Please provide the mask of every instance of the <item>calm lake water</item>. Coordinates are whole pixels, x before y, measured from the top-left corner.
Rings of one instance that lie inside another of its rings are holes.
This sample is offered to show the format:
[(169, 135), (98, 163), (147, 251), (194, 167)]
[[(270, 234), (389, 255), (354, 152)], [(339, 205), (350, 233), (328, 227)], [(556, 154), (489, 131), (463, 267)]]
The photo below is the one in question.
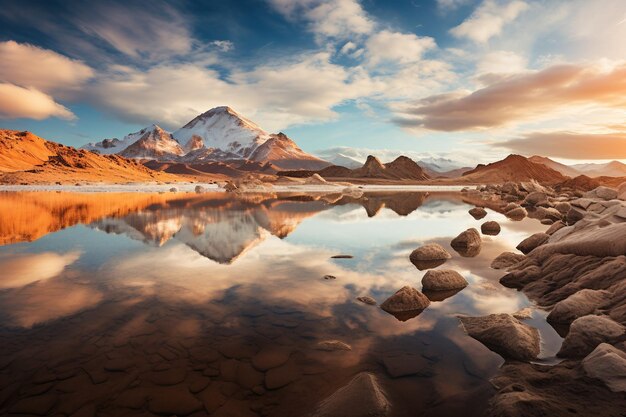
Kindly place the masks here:
[[(144, 415), (306, 416), (323, 400), (361, 371), (374, 372), (388, 395), (394, 416), (480, 416), (493, 392), (488, 381), (504, 360), (462, 332), (456, 314), (477, 315), (514, 312), (531, 305), (523, 294), (500, 285), (497, 280), (505, 273), (488, 268), (493, 258), (546, 227), (531, 218), (516, 223), (493, 211), (480, 221), (471, 217), (460, 193), (431, 193), (372, 194), (359, 199), (337, 196), (316, 197), (261, 195), (238, 197), (227, 194), (80, 194), (74, 193), (0, 193), (0, 415), (19, 413), (35, 415), (118, 416)], [(407, 259), (412, 250), (427, 242), (441, 243), (454, 257), (439, 268), (454, 268), (465, 276), (470, 286), (448, 298), (438, 297), (422, 314), (405, 321), (355, 299), (368, 294), (380, 303), (406, 284), (421, 290), (421, 272)], [(483, 236), (483, 250), (474, 258), (461, 257), (448, 245), (454, 236), (489, 219), (501, 222), (500, 236)], [(526, 322), (541, 329), (543, 362), (551, 363), (561, 341), (539, 310)], [(352, 350), (320, 350), (318, 343), (331, 340), (345, 342)], [(352, 259), (334, 259), (334, 255), (352, 255)]]

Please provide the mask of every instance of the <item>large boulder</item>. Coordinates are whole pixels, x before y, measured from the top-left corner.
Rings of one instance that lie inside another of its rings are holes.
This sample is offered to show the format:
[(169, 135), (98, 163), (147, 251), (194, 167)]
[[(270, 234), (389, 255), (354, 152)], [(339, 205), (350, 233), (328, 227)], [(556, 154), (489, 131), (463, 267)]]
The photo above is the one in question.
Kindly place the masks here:
[(567, 214), (567, 213), (571, 208), (571, 204), (568, 202), (563, 201), (556, 204), (554, 208), (562, 214)]
[(540, 352), (540, 339), (538, 330), (528, 325), (523, 323), (509, 314), (491, 314), (491, 315), (479, 317), (460, 317), (460, 320), (468, 335), (484, 344), (486, 347), (507, 359), (512, 359), (522, 361), (529, 361), (535, 359)]
[(487, 214), (487, 211), (482, 207), (475, 207), (469, 210), (469, 214), (477, 220), (484, 218)]
[(548, 198), (547, 194), (543, 192), (537, 191), (528, 194), (524, 200), (523, 204), (529, 206), (539, 206), (547, 204), (548, 202), (547, 198)]
[(499, 223), (495, 221), (487, 221), (481, 225), (481, 232), (486, 235), (489, 235), (494, 236), (499, 234), (501, 230), (501, 227)]
[(562, 344), (557, 356), (569, 358), (578, 357), (583, 357), (590, 353), (601, 343), (612, 343), (624, 336), (625, 331), (625, 327), (606, 316), (588, 315), (577, 319), (571, 324), (570, 329)]
[(515, 253), (511, 252), (504, 252), (495, 258), (491, 264), (491, 268), (496, 269), (506, 269), (522, 261), (526, 258), (525, 255)]
[(543, 244), (547, 242), (551, 235), (544, 233), (536, 233), (520, 242), (516, 248), (526, 255), (536, 248)]
[(383, 389), (379, 384), (377, 379), (373, 374), (365, 372), (361, 372), (354, 377), (348, 384), (340, 388), (320, 403), (312, 415), (314, 417), (385, 417), (390, 414), (391, 406), (387, 399)]
[(422, 279), (422, 284), (423, 290), (436, 291), (445, 291), (465, 288), (468, 284), (465, 278), (459, 273), (453, 270), (428, 270)]
[(416, 316), (429, 306), (430, 301), (426, 296), (416, 289), (408, 286), (404, 286), (381, 304), (380, 308), (393, 315), (400, 320), (404, 321)]
[(526, 210), (522, 207), (518, 207), (508, 211), (505, 214), (509, 219), (518, 221), (524, 219), (527, 215), (528, 214)]
[(482, 241), (478, 230), (474, 228), (470, 228), (460, 234), (455, 238), (451, 242), (452, 248), (456, 250), (461, 256), (468, 257), (473, 257), (479, 254), (482, 246)]
[(577, 208), (573, 207), (567, 212), (566, 217), (566, 221), (568, 225), (572, 225), (583, 219), (585, 216), (584, 212)]
[(436, 243), (430, 243), (415, 249), (410, 255), (410, 260), (418, 269), (422, 270), (434, 267), (440, 265), (446, 261), (446, 260), (451, 258), (450, 253), (445, 250), (442, 246)]
[(601, 186), (593, 190), (588, 192), (583, 195), (587, 198), (597, 198), (605, 200), (610, 200), (618, 198), (618, 191), (612, 188)]
[(570, 324), (577, 318), (593, 314), (602, 303), (609, 298), (610, 292), (602, 290), (582, 289), (556, 304), (547, 317), (548, 322), (560, 324)]
[(582, 365), (585, 372), (589, 377), (602, 380), (609, 389), (614, 392), (626, 392), (626, 352), (622, 351), (607, 343), (601, 343), (587, 356), (582, 360)]

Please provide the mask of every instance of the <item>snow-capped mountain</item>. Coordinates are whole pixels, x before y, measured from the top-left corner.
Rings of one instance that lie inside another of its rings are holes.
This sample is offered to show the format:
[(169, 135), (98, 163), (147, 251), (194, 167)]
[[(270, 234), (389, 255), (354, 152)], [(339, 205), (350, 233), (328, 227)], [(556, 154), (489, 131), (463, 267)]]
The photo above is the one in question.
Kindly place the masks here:
[(119, 154), (128, 158), (157, 160), (163, 162), (180, 162), (190, 164), (214, 161), (232, 162), (251, 161), (265, 163), (269, 162), (279, 169), (320, 169), (331, 164), (305, 152), (283, 133), (270, 134), (229, 107), (223, 106), (214, 108), (196, 117), (181, 128), (170, 134), (156, 125), (128, 135), (121, 139), (106, 139), (100, 142), (88, 144), (82, 148), (105, 154)]
[(173, 133), (173, 137), (187, 148), (197, 145), (201, 142), (207, 148), (213, 148), (237, 155), (242, 158), (248, 158), (257, 147), (270, 139), (270, 135), (255, 124), (237, 113), (228, 106), (214, 108), (196, 117), (184, 126)]
[(595, 163), (579, 164), (571, 165), (571, 167), (579, 171), (588, 176), (593, 177), (603, 176), (618, 177), (626, 176), (626, 164), (618, 161), (612, 161), (607, 163)]
[(171, 134), (155, 124), (154, 124), (137, 132), (126, 135), (122, 140), (116, 138), (110, 139), (105, 139), (99, 142), (93, 143), (83, 146), (84, 149), (95, 151), (101, 154), (118, 154), (127, 158), (146, 159), (159, 159), (165, 157), (169, 158), (182, 155), (185, 153), (178, 142), (172, 138)]

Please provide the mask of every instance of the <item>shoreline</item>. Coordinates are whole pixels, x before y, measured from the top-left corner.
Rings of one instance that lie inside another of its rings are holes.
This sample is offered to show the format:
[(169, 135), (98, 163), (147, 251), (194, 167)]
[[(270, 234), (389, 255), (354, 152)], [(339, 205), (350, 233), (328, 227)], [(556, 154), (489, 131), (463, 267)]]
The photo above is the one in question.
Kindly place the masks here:
[[(162, 184), (138, 183), (136, 184), (90, 184), (78, 185), (62, 184), (0, 185), (0, 192), (68, 192), (91, 193), (120, 192), (142, 193), (165, 192), (194, 192), (197, 186), (203, 187), (205, 192), (226, 192), (225, 189), (216, 184), (202, 183), (184, 183)], [(238, 193), (288, 193), (292, 192), (303, 193), (346, 193), (346, 189), (353, 191), (366, 193), (383, 192), (459, 192), (468, 185), (391, 185), (369, 184), (351, 186), (326, 184), (281, 184), (239, 189)], [(170, 191), (173, 187), (177, 191)]]

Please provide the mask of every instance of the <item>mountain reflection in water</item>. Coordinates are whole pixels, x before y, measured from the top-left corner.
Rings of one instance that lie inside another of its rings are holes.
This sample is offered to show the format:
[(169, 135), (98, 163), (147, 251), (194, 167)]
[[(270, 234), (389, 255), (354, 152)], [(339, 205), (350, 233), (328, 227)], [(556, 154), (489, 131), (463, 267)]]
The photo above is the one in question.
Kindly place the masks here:
[[(0, 195), (0, 286), (0, 414), (13, 413), (48, 415), (186, 415), (289, 416), (308, 415), (319, 402), (364, 370), (377, 375), (390, 400), (394, 416), (481, 415), (492, 391), (488, 381), (503, 359), (463, 333), (455, 316), (517, 311), (530, 304), (523, 295), (498, 285), (499, 272), (489, 268), (491, 260), (543, 226), (531, 219), (513, 223), (494, 211), (480, 221), (473, 220), (460, 194), (426, 193), (371, 194), (359, 199), (338, 195), (301, 196), (206, 194), (106, 194), (6, 193)], [(421, 272), (408, 261), (408, 253), (424, 242), (441, 243), (454, 256), (441, 267), (460, 271), (471, 285), (457, 293), (432, 295), (432, 304), (418, 316), (403, 322), (377, 308), (355, 300), (367, 294), (380, 303), (405, 284), (420, 289)], [(463, 258), (450, 248), (450, 240), (460, 232), (490, 219), (501, 222), (502, 234), (483, 237), (483, 248), (476, 257)], [(545, 357), (552, 357), (558, 340), (537, 311), (529, 322), (542, 330)], [(318, 342), (337, 340), (350, 344), (351, 350), (318, 350)], [(352, 259), (331, 259), (336, 254), (354, 255)], [(263, 358), (275, 361), (268, 367), (259, 365)], [(335, 280), (322, 279), (329, 273)]]

